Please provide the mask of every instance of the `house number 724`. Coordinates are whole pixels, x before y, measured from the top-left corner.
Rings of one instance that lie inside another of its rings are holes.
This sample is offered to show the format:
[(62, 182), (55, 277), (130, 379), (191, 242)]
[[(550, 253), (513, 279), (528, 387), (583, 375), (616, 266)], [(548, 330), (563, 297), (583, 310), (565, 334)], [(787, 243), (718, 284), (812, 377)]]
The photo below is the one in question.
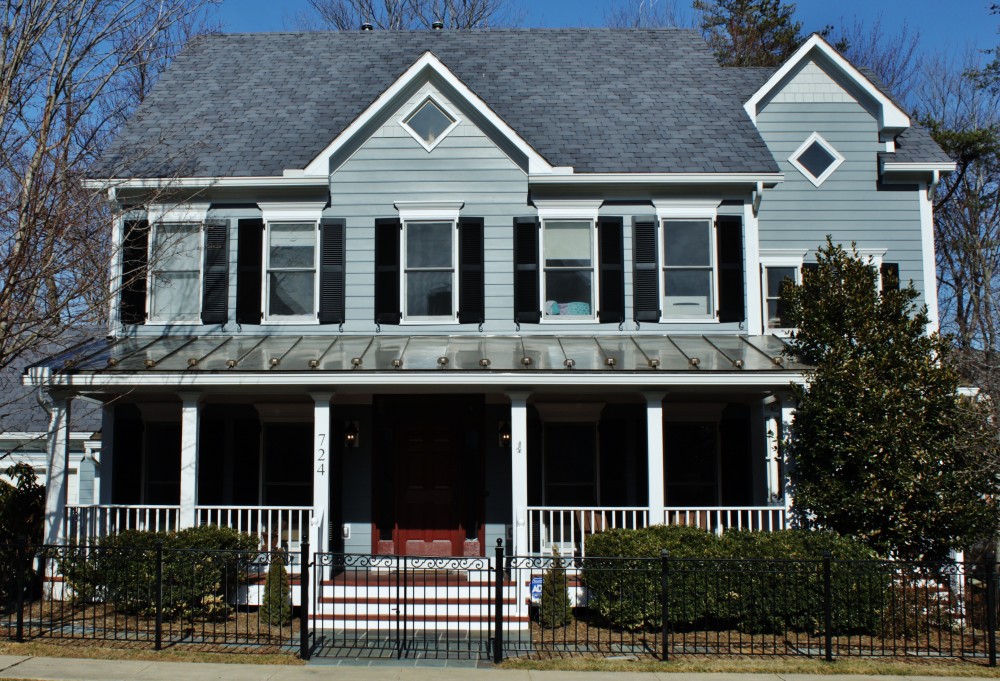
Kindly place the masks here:
[(321, 447), (324, 445), (326, 435), (322, 433), (318, 435), (320, 447), (317, 450), (317, 457), (316, 461), (318, 462), (317, 472), (321, 475), (325, 475), (325, 449)]

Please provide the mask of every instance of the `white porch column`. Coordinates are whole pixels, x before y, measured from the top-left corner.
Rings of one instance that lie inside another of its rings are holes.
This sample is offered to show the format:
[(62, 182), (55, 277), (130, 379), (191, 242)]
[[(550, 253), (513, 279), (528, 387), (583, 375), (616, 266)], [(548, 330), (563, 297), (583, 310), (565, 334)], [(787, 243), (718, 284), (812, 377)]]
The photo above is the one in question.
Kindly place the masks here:
[(779, 464), (781, 455), (780, 440), (780, 404), (775, 399), (764, 405), (764, 421), (766, 446), (765, 457), (766, 503), (770, 504), (782, 498), (783, 484), (779, 477)]
[(511, 403), (511, 446), (512, 520), (514, 524), (513, 545), (510, 549), (511, 555), (527, 555), (530, 548), (528, 533), (528, 477), (527, 454), (527, 414), (526, 401), (531, 393), (507, 393)]
[(115, 407), (113, 403), (103, 405), (102, 411), (101, 445), (97, 473), (99, 489), (99, 494), (94, 502), (104, 505), (112, 504), (113, 480), (113, 465), (115, 450)]
[(178, 521), (179, 528), (190, 528), (196, 525), (196, 517), (200, 415), (200, 393), (179, 393), (182, 401), (181, 440), (180, 507)]
[(330, 441), (331, 400), (335, 394), (331, 392), (310, 393), (314, 401), (314, 447), (312, 517), (310, 525), (309, 538), (312, 553), (325, 552), (329, 550), (330, 463), (330, 452), (333, 445)]
[(48, 431), (47, 472), (45, 506), (45, 517), (44, 540), (46, 544), (59, 544), (64, 540), (63, 529), (66, 511), (69, 446), (69, 435), (71, 398), (65, 395), (52, 395), (52, 405)]
[(783, 486), (785, 509), (791, 508), (793, 500), (793, 490), (790, 480), (795, 465), (789, 456), (788, 446), (791, 436), (791, 429), (795, 413), (795, 407), (793, 398), (789, 393), (781, 396), (781, 441), (780, 453), (784, 468), (784, 479), (779, 482)]
[(665, 491), (664, 468), (663, 408), (664, 393), (646, 393), (647, 439), (648, 479), (648, 525), (655, 525), (664, 524)]

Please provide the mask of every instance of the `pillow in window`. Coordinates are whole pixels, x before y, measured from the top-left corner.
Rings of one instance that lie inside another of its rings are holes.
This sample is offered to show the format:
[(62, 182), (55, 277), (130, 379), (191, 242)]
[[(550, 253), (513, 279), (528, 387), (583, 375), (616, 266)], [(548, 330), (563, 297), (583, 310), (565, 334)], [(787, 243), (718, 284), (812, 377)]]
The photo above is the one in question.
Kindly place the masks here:
[(586, 302), (578, 301), (560, 305), (560, 314), (582, 316), (591, 316), (590, 304)]

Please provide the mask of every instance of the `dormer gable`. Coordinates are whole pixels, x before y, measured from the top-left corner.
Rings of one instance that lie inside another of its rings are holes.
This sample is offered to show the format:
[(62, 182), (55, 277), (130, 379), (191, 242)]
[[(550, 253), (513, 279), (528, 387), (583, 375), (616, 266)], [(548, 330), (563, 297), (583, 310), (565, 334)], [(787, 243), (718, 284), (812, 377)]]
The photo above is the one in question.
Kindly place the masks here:
[(788, 96), (788, 86), (797, 80), (797, 84), (808, 83), (813, 93), (837, 96), (839, 92), (847, 95), (869, 110), (878, 122), (879, 132), (897, 133), (910, 127), (910, 117), (899, 106), (861, 71), (853, 65), (832, 46), (818, 34), (813, 34), (799, 48), (744, 104), (745, 111), (755, 123), (761, 110), (777, 97)]

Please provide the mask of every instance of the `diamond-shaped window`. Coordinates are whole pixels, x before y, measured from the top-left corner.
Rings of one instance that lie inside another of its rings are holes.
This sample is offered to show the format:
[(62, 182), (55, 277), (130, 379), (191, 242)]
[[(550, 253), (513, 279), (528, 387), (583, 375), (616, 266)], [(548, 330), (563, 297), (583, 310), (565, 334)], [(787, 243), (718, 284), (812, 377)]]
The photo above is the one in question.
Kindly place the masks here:
[(448, 113), (431, 98), (427, 98), (409, 115), (402, 122), (403, 126), (428, 150), (433, 149), (447, 134), (457, 124), (457, 120)]
[(813, 133), (790, 157), (789, 161), (815, 185), (819, 187), (844, 161), (844, 157), (817, 133)]

